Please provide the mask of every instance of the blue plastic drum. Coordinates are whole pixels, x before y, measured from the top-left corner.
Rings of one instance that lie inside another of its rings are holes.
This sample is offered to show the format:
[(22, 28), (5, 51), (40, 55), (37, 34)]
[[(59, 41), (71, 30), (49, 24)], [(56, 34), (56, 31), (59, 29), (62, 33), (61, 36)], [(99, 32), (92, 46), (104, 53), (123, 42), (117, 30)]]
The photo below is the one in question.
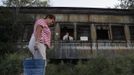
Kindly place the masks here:
[(23, 61), (24, 75), (45, 75), (45, 60), (41, 59), (26, 59)]

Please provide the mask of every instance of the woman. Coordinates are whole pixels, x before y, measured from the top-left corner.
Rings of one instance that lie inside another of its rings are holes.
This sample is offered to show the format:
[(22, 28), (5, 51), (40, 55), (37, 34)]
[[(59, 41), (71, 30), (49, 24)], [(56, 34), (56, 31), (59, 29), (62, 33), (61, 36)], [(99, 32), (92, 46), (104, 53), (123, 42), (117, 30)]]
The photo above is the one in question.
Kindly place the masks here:
[(34, 26), (34, 30), (28, 46), (28, 47), (30, 51), (33, 55), (35, 59), (42, 59), (46, 60), (46, 49), (49, 48), (50, 48), (51, 38), (51, 32), (49, 26), (55, 25), (54, 24), (55, 20), (55, 16), (53, 15), (47, 15), (45, 18), (39, 19), (35, 22)]

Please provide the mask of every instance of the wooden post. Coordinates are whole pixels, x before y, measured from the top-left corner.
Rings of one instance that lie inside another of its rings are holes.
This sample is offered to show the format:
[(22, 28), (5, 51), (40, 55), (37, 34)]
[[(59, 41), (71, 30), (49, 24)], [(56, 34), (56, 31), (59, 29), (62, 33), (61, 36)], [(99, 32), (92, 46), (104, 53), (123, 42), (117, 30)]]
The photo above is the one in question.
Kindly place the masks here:
[(129, 47), (130, 39), (130, 33), (128, 25), (125, 25), (124, 29), (125, 35), (126, 40), (127, 44), (126, 46)]
[(109, 30), (110, 40), (114, 39), (113, 38), (112, 35), (112, 31), (111, 24), (109, 26)]
[(75, 22), (74, 25), (74, 40), (77, 40), (77, 27)]
[(96, 30), (94, 24), (91, 24), (91, 38), (93, 43), (97, 42), (96, 41), (96, 37), (97, 39), (96, 34)]
[(96, 44), (97, 46), (96, 41), (96, 29), (94, 24), (91, 24), (91, 28), (90, 26), (91, 30), (91, 34), (92, 46), (92, 50), (93, 56), (96, 56), (97, 54), (97, 48)]
[(60, 27), (58, 22), (55, 27), (55, 33), (56, 31), (55, 36), (55, 40), (59, 40), (60, 38)]
[(130, 33), (128, 25), (125, 25), (124, 31), (125, 29), (125, 35), (127, 42), (130, 40)]

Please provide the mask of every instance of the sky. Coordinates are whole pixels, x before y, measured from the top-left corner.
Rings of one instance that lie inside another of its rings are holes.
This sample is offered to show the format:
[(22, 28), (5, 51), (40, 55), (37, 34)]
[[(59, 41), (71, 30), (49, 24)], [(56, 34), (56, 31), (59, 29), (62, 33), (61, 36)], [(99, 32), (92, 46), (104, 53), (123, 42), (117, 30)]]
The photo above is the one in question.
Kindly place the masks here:
[(2, 0), (0, 0), (0, 6), (2, 4)]
[[(120, 2), (117, 0), (50, 0), (50, 5), (54, 7), (84, 7), (97, 8), (112, 8), (117, 4)], [(0, 5), (1, 5), (3, 0), (0, 0)], [(44, 0), (40, 0), (42, 1)]]
[(119, 1), (117, 0), (50, 0), (50, 4), (53, 6), (58, 7), (85, 7), (98, 8), (107, 8), (111, 7), (111, 8), (115, 6), (115, 5), (119, 3)]

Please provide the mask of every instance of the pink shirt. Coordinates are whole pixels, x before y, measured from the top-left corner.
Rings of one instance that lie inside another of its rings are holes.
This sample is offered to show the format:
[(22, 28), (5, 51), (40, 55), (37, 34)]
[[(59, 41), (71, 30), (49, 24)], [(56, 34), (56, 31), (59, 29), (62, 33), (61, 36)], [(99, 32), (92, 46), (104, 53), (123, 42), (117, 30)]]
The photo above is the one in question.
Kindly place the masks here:
[(47, 24), (45, 20), (46, 19), (39, 19), (35, 22), (35, 26), (34, 31), (35, 33), (35, 27), (36, 29), (37, 25), (39, 25), (43, 27), (43, 29), (41, 33), (41, 35), (40, 42), (47, 45), (49, 49), (50, 47), (51, 37), (51, 33), (50, 29)]

